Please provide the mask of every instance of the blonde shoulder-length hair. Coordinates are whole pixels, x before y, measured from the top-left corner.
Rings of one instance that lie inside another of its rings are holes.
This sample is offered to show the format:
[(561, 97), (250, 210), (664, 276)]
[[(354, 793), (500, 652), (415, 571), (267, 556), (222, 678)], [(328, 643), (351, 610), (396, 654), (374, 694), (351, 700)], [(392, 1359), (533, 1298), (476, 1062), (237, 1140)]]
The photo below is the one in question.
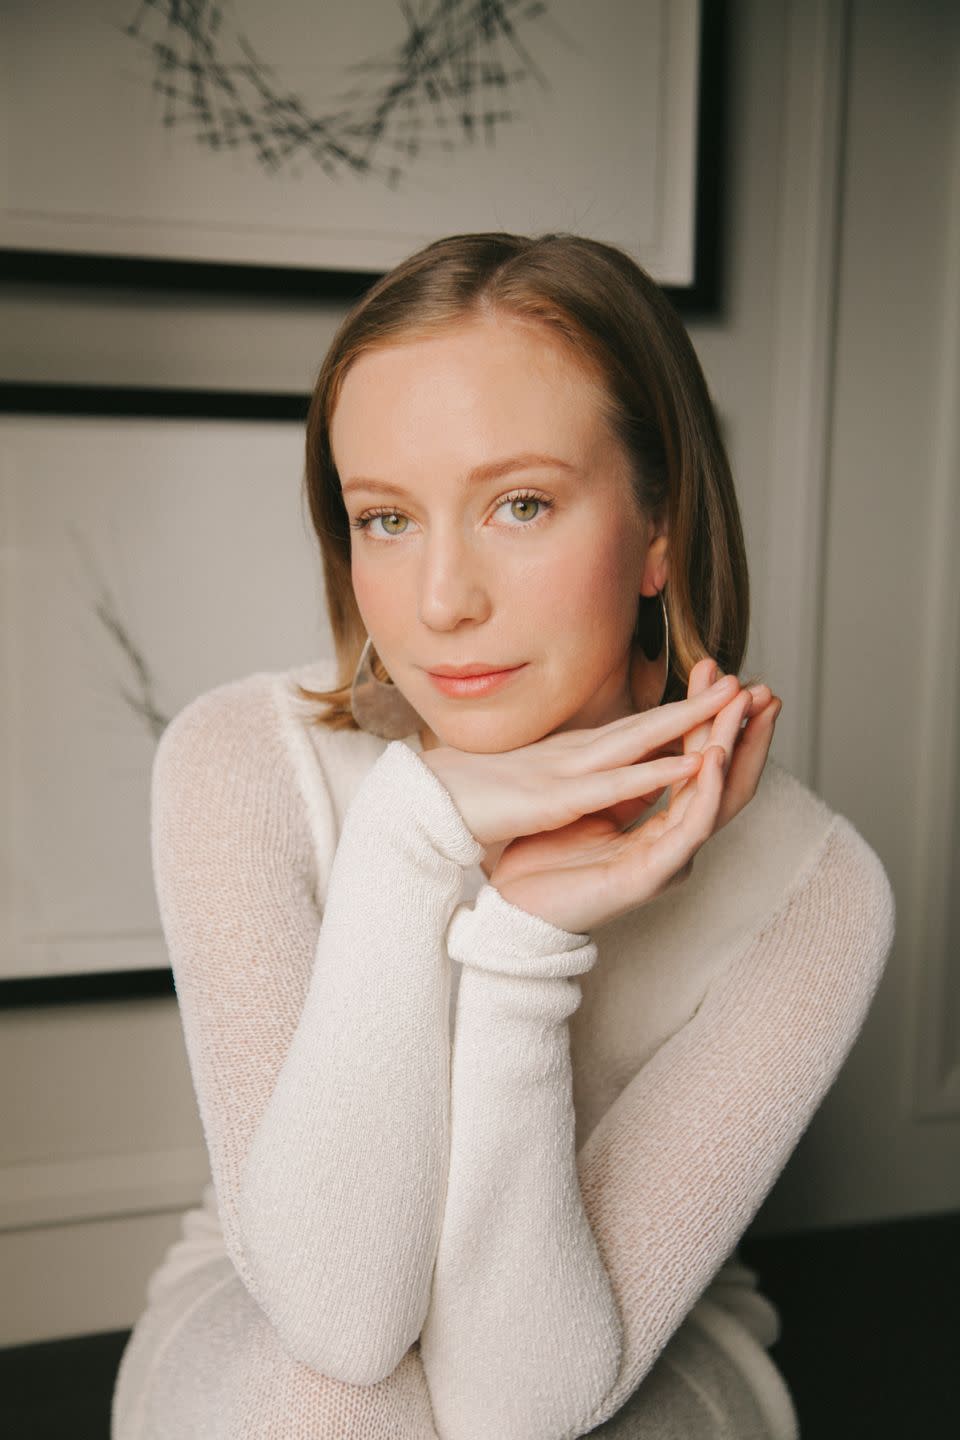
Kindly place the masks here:
[[(494, 232), (451, 235), (430, 243), (384, 274), (342, 319), (323, 361), (308, 409), (304, 491), (322, 555), (325, 588), (338, 668), (338, 686), (326, 691), (297, 686), (303, 699), (324, 707), (309, 719), (333, 729), (358, 729), (351, 711), (351, 684), (366, 637), (351, 581), (350, 527), (329, 440), (332, 417), (346, 373), (360, 355), (375, 348), (431, 337), (476, 318), (502, 315), (539, 323), (565, 342), (592, 381), (599, 379), (605, 417), (628, 457), (633, 496), (642, 513), (667, 520), (669, 575), (664, 594), (670, 626), (670, 668), (664, 701), (685, 698), (689, 673), (698, 659), (710, 654), (725, 673), (739, 673), (749, 628), (749, 582), (741, 520), (730, 468), (703, 373), (688, 334), (662, 290), (628, 254), (613, 245), (568, 233), (549, 233), (534, 237)], [(658, 652), (663, 623), (659, 597), (642, 597), (639, 621), (641, 642), (649, 656)], [(375, 656), (374, 669), (381, 680), (390, 678)]]

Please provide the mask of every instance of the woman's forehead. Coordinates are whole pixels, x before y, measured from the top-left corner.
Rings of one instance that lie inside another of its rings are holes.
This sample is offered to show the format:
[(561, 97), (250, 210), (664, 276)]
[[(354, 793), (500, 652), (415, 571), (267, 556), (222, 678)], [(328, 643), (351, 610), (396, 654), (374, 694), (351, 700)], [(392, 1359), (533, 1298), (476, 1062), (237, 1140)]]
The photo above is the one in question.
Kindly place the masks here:
[(392, 448), (408, 446), (413, 454), (444, 438), (444, 431), (466, 436), (475, 452), (470, 465), (518, 450), (543, 450), (564, 456), (594, 442), (601, 415), (600, 393), (587, 371), (551, 340), (455, 333), (409, 344), (379, 347), (360, 356), (345, 376), (331, 420), (331, 440), (336, 450), (349, 449), (354, 460), (388, 442)]

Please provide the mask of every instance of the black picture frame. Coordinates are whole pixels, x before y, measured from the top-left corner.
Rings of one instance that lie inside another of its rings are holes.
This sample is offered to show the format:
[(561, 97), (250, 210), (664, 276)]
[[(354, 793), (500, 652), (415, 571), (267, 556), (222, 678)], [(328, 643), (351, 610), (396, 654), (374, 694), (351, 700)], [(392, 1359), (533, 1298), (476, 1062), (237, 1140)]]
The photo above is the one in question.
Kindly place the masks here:
[[(15, 283), (229, 294), (261, 298), (272, 296), (350, 303), (358, 299), (381, 277), (377, 272), (146, 258), (119, 255), (96, 255), (0, 247), (0, 279)], [(723, 311), (725, 217), (723, 207), (729, 79), (730, 26), (727, 0), (702, 0), (697, 141), (694, 259), (694, 280), (689, 286), (663, 286), (664, 292), (682, 317), (714, 317)]]
[[(114, 387), (91, 385), (0, 382), (0, 414), (188, 419), (248, 421), (288, 421), (303, 425), (310, 396), (287, 394), (191, 390), (156, 387)], [(172, 967), (159, 967), (36, 976), (0, 977), (0, 1010), (171, 997), (177, 994)]]

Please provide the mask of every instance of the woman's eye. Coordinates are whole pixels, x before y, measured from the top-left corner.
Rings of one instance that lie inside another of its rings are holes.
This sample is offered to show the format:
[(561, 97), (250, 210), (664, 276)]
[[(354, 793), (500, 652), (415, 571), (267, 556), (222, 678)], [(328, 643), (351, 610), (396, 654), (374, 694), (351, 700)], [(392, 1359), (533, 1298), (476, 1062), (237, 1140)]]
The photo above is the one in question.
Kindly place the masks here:
[[(540, 497), (525, 493), (509, 497), (501, 502), (501, 506), (516, 506), (526, 510), (528, 514), (519, 516), (524, 525), (532, 523), (549, 507), (549, 503)], [(532, 507), (537, 507), (537, 512), (531, 516)]]
[[(543, 518), (553, 506), (553, 502), (541, 496), (528, 492), (518, 492), (503, 499), (495, 508), (497, 512), (507, 506), (518, 507), (511, 511), (518, 524), (508, 524), (507, 528), (530, 528)], [(383, 509), (364, 513), (351, 523), (352, 529), (367, 530), (373, 521), (382, 521), (386, 535), (404, 535), (408, 517), (396, 510)], [(394, 522), (400, 522), (404, 528), (392, 529)], [(386, 538), (383, 534), (373, 531), (375, 538)]]
[(368, 530), (372, 522), (376, 520), (403, 520), (407, 518), (395, 511), (379, 511), (377, 512), (368, 512), (360, 516), (356, 520), (351, 522), (351, 527), (361, 531)]

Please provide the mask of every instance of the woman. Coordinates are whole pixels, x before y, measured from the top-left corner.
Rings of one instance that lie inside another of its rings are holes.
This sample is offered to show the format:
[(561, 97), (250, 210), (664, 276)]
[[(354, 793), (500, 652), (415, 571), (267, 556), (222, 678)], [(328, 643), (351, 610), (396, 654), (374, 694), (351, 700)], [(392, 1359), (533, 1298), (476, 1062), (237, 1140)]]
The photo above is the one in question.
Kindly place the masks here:
[[(200, 695), (176, 716), (158, 746), (151, 793), (154, 873), (213, 1179), (151, 1283), (117, 1378), (112, 1437), (440, 1437), (444, 1440), (566, 1440), (588, 1433), (658, 1440), (787, 1440), (799, 1432), (788, 1390), (767, 1352), (780, 1320), (734, 1249), (843, 1064), (871, 1004), (893, 937), (894, 901), (882, 863), (853, 826), (767, 756), (780, 701), (765, 684), (738, 681), (748, 630), (747, 572), (735, 493), (703, 376), (685, 332), (653, 281), (619, 249), (571, 235), (480, 234), (438, 240), (384, 276), (343, 320), (320, 371), (308, 418), (306, 490), (322, 556), (337, 661), (255, 674)], [(488, 679), (438, 675), (467, 666)]]

